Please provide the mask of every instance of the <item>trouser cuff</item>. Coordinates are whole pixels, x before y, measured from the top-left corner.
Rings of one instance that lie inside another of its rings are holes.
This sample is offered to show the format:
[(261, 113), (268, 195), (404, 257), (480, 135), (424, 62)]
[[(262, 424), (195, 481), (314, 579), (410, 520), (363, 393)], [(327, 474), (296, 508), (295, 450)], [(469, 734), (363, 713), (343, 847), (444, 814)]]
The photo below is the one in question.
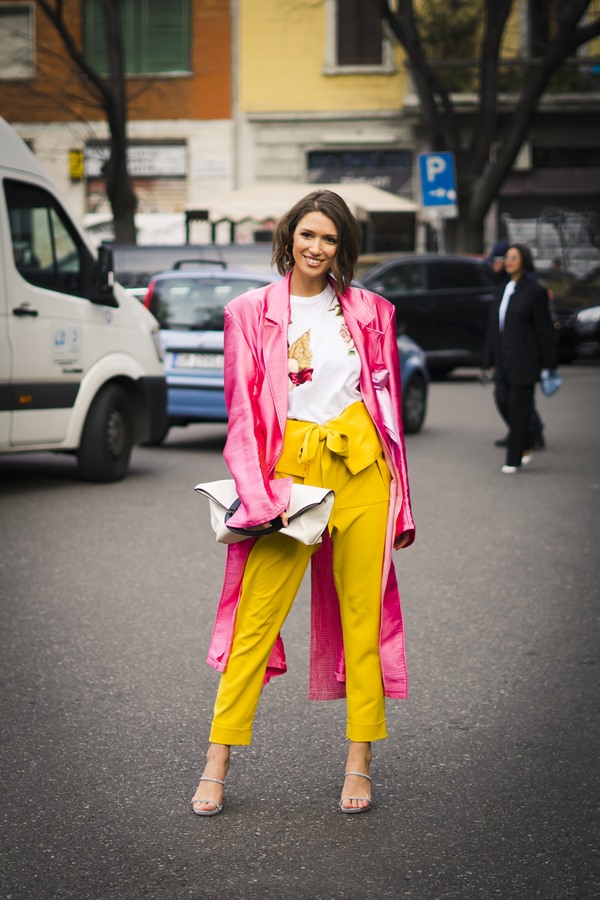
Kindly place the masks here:
[(213, 724), (210, 731), (209, 740), (212, 743), (231, 745), (250, 745), (252, 738), (252, 729), (242, 729), (223, 726)]
[(387, 730), (385, 721), (368, 725), (347, 722), (346, 736), (350, 741), (359, 742), (369, 742), (387, 738)]

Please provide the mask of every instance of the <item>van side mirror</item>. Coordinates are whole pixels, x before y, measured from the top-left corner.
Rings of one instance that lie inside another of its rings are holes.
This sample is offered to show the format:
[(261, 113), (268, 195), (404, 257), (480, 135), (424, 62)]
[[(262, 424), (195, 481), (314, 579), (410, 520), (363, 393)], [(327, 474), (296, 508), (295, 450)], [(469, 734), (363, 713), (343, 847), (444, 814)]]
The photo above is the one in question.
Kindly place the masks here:
[(112, 307), (118, 307), (118, 303), (114, 295), (113, 288), (114, 284), (113, 257), (112, 249), (105, 244), (101, 244), (98, 249), (98, 257), (94, 265), (93, 280), (92, 302), (100, 305), (104, 305)]

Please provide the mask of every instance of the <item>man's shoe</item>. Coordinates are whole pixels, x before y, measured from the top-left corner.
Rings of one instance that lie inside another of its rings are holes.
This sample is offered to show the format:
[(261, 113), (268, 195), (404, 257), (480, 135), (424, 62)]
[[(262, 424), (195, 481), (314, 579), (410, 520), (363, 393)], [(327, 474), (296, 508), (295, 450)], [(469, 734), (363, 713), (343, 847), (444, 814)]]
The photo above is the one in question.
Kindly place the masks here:
[(500, 471), (504, 474), (514, 474), (518, 472), (519, 468), (515, 466), (504, 465)]
[(494, 441), (494, 445), (498, 447), (506, 447), (508, 444), (508, 436), (503, 437), (505, 438), (498, 439)]

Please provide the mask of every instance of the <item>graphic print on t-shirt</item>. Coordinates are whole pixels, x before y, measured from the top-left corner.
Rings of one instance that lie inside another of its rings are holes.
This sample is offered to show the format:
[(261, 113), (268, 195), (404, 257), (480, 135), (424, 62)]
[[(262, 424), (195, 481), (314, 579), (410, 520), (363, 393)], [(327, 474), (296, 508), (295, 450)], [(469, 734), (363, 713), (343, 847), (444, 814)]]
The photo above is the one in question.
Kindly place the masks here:
[[(339, 331), (340, 335), (348, 347), (348, 355), (353, 357), (356, 353), (356, 349), (349, 330), (344, 321), (343, 321)], [(329, 307), (329, 311), (335, 312), (335, 316), (343, 317), (343, 311), (341, 306), (336, 297), (333, 300), (333, 305)]]
[[(288, 347), (288, 374), (289, 378), (288, 391), (299, 385), (312, 380), (314, 368), (311, 368), (312, 354), (310, 343), (311, 329), (309, 328)], [(342, 317), (342, 323), (339, 330), (339, 334), (347, 347), (348, 356), (356, 356), (356, 349), (350, 332)], [(333, 312), (336, 316), (343, 317), (342, 307), (335, 297), (328, 311)]]
[(288, 374), (289, 380), (288, 387), (288, 391), (292, 391), (295, 386), (302, 384), (307, 381), (312, 381), (313, 370), (310, 366), (312, 361), (312, 352), (310, 348), (310, 328), (289, 346), (288, 353)]

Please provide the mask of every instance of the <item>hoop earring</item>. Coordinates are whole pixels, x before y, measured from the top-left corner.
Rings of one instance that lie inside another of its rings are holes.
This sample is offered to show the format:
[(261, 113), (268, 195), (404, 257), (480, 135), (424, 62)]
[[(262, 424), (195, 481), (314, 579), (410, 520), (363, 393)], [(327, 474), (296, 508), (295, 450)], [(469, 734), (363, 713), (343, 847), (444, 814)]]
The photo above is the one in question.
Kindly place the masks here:
[(289, 245), (285, 245), (284, 250), (286, 267), (289, 269), (293, 268), (295, 262), (292, 253), (291, 253)]

